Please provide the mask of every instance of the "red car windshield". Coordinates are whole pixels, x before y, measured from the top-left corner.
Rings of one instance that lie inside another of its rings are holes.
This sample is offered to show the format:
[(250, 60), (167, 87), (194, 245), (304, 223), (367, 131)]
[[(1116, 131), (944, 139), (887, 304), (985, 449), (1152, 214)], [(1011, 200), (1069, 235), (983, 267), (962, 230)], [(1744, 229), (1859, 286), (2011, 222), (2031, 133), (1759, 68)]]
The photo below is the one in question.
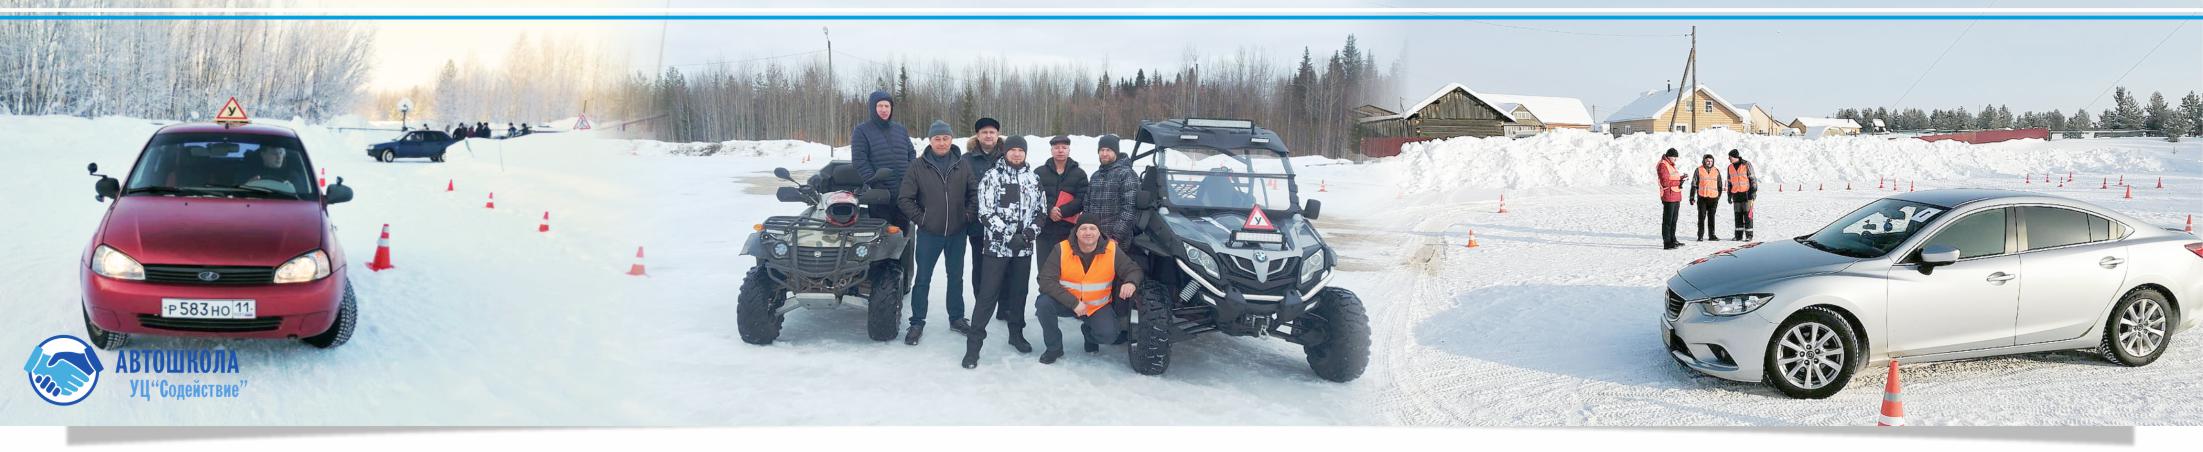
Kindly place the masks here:
[(124, 196), (200, 196), (287, 199), (318, 199), (315, 182), (306, 164), (302, 146), (295, 138), (240, 134), (157, 134), (141, 154), (125, 185)]

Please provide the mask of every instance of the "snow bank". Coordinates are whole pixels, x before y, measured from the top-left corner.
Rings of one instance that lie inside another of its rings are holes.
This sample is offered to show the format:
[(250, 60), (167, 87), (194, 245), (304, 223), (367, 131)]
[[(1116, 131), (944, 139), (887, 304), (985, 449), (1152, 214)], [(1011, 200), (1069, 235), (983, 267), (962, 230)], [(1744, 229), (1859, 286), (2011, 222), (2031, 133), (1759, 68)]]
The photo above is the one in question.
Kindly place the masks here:
[(1718, 163), (1725, 166), (1727, 150), (1738, 149), (1757, 166), (1763, 181), (1774, 184), (1871, 183), (1882, 178), (1925, 181), (2051, 173), (2119, 174), (2199, 171), (2196, 157), (2203, 143), (2168, 143), (2155, 139), (2026, 140), (1980, 145), (1871, 137), (1829, 137), (1816, 140), (1750, 135), (1721, 130), (1690, 134), (1636, 134), (1618, 137), (1576, 130), (1558, 130), (1527, 138), (1459, 138), (1407, 144), (1400, 156), (1373, 164), (1398, 178), (1403, 192), (1429, 193), (1471, 188), (1521, 188), (1647, 186), (1655, 183), (1654, 165), (1661, 152), (1672, 147), (1682, 152), (1681, 165), (1696, 166), (1700, 155), (1715, 154)]

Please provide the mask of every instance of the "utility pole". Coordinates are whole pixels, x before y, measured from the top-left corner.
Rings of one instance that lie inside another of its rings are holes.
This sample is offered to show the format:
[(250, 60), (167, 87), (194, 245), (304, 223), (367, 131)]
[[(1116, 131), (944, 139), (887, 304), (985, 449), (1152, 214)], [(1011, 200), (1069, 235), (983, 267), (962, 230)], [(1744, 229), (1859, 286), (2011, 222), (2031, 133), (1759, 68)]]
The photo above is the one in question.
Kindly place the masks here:
[[(1692, 26), (1689, 33), (1691, 46), (1689, 54), (1686, 60), (1686, 65), (1676, 93), (1675, 108), (1687, 108), (1691, 110), (1693, 121), (1688, 128), (1695, 129), (1697, 125), (1696, 108), (1686, 103), (1683, 94), (1686, 90), (1694, 95), (1690, 97), (1695, 98), (1696, 85), (1695, 72), (1696, 42), (1696, 27)], [(1681, 114), (1671, 108), (1667, 131), (1673, 132), (1675, 123)]]

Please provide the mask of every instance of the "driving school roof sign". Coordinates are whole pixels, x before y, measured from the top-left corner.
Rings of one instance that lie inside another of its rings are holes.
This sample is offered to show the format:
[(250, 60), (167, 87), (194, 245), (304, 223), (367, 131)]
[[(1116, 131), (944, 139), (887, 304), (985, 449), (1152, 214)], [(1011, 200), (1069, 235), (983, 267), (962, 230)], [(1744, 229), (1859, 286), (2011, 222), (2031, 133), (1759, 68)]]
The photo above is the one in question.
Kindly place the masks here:
[(226, 103), (222, 106), (214, 118), (214, 122), (229, 125), (248, 124), (250, 120), (245, 110), (236, 98), (230, 97)]

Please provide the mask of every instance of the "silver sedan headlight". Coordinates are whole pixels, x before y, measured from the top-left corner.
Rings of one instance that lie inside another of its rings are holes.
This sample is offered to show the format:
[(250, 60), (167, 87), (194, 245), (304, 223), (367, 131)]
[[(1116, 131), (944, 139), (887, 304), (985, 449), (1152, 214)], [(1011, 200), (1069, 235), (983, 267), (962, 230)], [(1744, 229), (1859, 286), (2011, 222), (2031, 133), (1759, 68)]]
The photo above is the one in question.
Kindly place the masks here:
[(1764, 305), (1773, 298), (1773, 294), (1742, 294), (1711, 298), (1701, 302), (1703, 313), (1712, 316), (1735, 316), (1751, 312)]
[(99, 245), (92, 254), (91, 269), (94, 273), (111, 278), (130, 280), (145, 280), (144, 266), (131, 257), (106, 245)]
[(1187, 260), (1207, 273), (1211, 277), (1220, 277), (1220, 273), (1219, 266), (1212, 255), (1188, 244), (1185, 249)]
[(330, 275), (332, 270), (328, 257), (322, 250), (316, 250), (288, 261), (277, 268), (273, 277), (273, 283), (279, 284), (307, 282), (321, 279)]

